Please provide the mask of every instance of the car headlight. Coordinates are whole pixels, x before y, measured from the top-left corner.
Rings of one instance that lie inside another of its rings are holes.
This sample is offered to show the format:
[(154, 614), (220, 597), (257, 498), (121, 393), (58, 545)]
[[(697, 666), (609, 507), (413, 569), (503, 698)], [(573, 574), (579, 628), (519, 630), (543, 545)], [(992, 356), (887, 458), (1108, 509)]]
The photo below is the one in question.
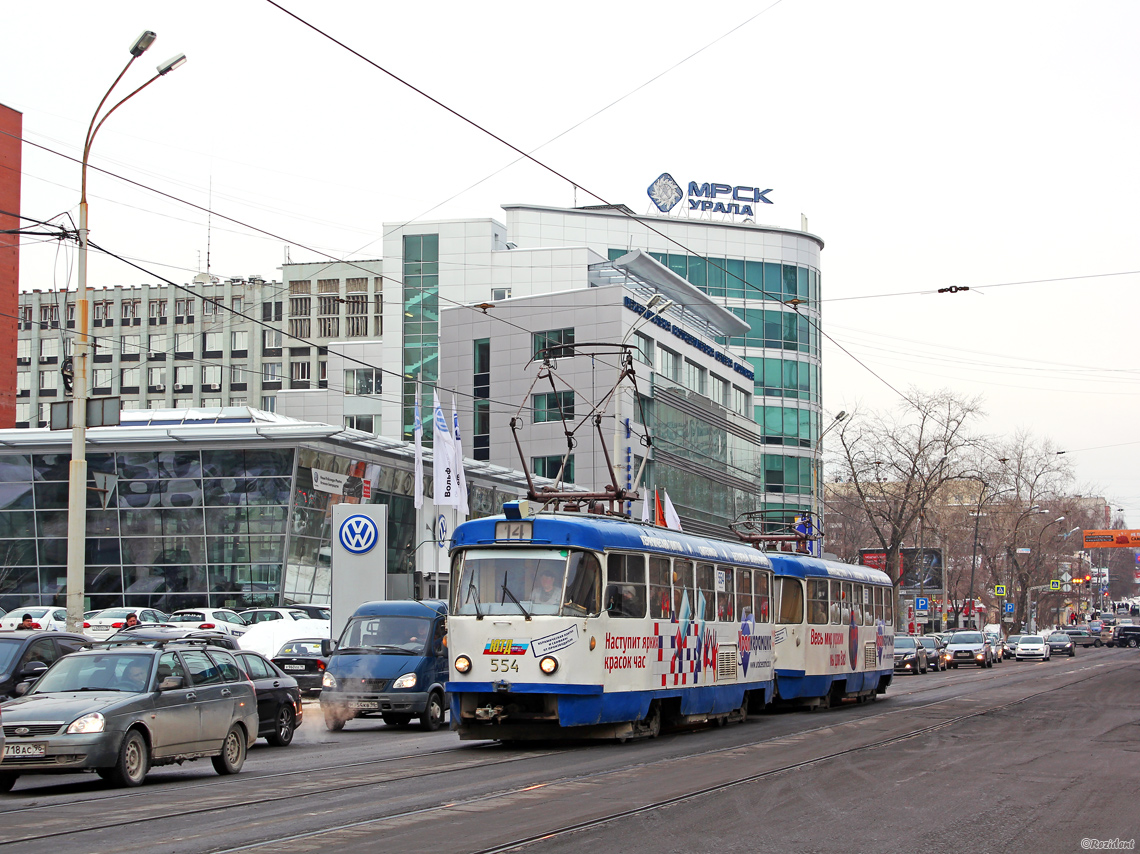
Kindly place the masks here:
[(337, 681), (334, 675), (327, 670), (326, 669), (322, 677), (322, 688), (334, 690), (337, 688)]
[(466, 674), (471, 670), (472, 664), (471, 660), (465, 655), (460, 655), (455, 660), (454, 667), (457, 672), (461, 674)]
[(984, 658), (984, 651), (980, 651), (976, 653), (976, 658)]
[(392, 686), (395, 689), (406, 689), (414, 687), (416, 685), (417, 679), (415, 672), (411, 672), (403, 675), (396, 679)]
[(73, 722), (66, 731), (69, 734), (83, 734), (100, 733), (104, 731), (105, 723), (105, 717), (100, 713), (95, 712), (84, 715)]
[(558, 669), (558, 662), (556, 658), (552, 656), (544, 656), (539, 663), (540, 669), (544, 674), (551, 675)]

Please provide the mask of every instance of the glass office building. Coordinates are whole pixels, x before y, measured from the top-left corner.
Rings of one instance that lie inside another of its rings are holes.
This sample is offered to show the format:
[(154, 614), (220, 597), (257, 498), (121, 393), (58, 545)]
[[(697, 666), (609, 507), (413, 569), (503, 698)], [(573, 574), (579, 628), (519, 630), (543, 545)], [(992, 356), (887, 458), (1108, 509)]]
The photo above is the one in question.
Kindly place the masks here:
[[(401, 443), (327, 425), (297, 421), (245, 408), (206, 410), (125, 412), (122, 426), (89, 430), (85, 595), (88, 609), (125, 605), (163, 610), (207, 606), (236, 608), (294, 602), (329, 602), (331, 583), (331, 517), (336, 503), (383, 503), (389, 506), (387, 547), (388, 591), (392, 599), (412, 595), (412, 572), (423, 555), (413, 502), (413, 460), (410, 448)], [(11, 609), (34, 604), (65, 604), (70, 432), (41, 430), (2, 430), (0, 442), (0, 608)], [(512, 473), (488, 466), (470, 472), (472, 516), (498, 512), (503, 502), (522, 494)], [(106, 495), (96, 490), (96, 473), (118, 478)], [(426, 509), (431, 509), (429, 476)]]

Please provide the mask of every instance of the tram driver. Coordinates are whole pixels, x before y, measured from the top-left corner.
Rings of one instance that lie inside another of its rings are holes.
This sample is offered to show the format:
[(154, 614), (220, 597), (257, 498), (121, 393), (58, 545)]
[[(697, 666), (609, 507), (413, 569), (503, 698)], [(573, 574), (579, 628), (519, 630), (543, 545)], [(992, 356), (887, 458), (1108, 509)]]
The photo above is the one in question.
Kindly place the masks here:
[(561, 592), (560, 578), (554, 570), (547, 568), (539, 573), (538, 582), (532, 590), (530, 600), (537, 604), (549, 604), (558, 605)]

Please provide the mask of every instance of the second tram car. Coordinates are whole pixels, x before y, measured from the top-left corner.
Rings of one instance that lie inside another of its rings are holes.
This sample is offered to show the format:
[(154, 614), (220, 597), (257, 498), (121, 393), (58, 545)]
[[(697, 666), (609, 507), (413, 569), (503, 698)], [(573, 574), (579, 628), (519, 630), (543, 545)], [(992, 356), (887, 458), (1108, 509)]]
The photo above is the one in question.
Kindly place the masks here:
[[(656, 735), (662, 726), (739, 719), (777, 699), (818, 706), (843, 697), (866, 698), (885, 690), (893, 672), (893, 635), (883, 609), (891, 588), (885, 573), (803, 557), (763, 552), (743, 543), (703, 538), (640, 523), (580, 513), (544, 513), (528, 518), (511, 502), (501, 515), (460, 524), (453, 538), (449, 638), (452, 725), (464, 739), (524, 739), (570, 737), (624, 738)], [(830, 624), (834, 583), (837, 622)]]

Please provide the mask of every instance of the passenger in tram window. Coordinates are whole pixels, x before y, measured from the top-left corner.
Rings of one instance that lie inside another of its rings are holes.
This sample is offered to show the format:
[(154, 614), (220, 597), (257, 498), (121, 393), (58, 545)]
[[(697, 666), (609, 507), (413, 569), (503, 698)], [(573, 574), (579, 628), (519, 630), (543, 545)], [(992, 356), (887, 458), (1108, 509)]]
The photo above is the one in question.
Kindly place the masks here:
[(883, 620), (883, 589), (877, 586), (873, 588), (874, 612), (874, 619), (876, 623), (879, 621)]
[[(711, 620), (716, 619), (715, 601), (716, 597), (715, 588), (715, 570), (712, 564), (701, 563), (697, 565), (696, 577), (697, 581), (697, 595), (693, 602), (694, 619), (699, 620), (707, 619)], [(698, 613), (698, 607), (703, 599), (704, 606), (703, 611)]]
[(693, 583), (693, 565), (691, 561), (675, 560), (673, 567), (673, 603), (674, 613), (679, 619), (683, 610), (683, 604), (687, 599), (690, 619), (692, 618), (695, 610), (695, 603)]
[(735, 605), (733, 569), (729, 567), (717, 567), (718, 580), (723, 579), (724, 591), (717, 590), (717, 614), (719, 620), (731, 622), (735, 621)]
[(669, 558), (652, 557), (649, 561), (649, 578), (650, 616), (655, 619), (669, 619), (671, 606), (671, 567)]
[(808, 579), (808, 623), (816, 625), (827, 625), (829, 620), (828, 607), (828, 581), (824, 580)]
[(771, 575), (766, 572), (761, 572), (754, 575), (754, 605), (756, 609), (756, 614), (760, 622), (767, 623), (771, 621), (770, 601)]
[(561, 592), (558, 585), (557, 573), (548, 568), (539, 572), (538, 584), (532, 591), (530, 600), (537, 604), (558, 604)]
[(841, 625), (850, 625), (852, 617), (853, 598), (852, 587), (852, 583), (845, 582), (841, 584), (842, 589), (841, 612)]
[(861, 585), (853, 585), (852, 611), (853, 619), (855, 625), (863, 625), (863, 620), (862, 593), (863, 589)]
[(842, 586), (840, 582), (836, 581), (830, 581), (830, 608), (829, 612), (831, 625), (840, 625), (842, 616)]
[(753, 614), (752, 593), (752, 577), (750, 569), (735, 569), (737, 575), (736, 582), (736, 593), (737, 611), (742, 622)]

